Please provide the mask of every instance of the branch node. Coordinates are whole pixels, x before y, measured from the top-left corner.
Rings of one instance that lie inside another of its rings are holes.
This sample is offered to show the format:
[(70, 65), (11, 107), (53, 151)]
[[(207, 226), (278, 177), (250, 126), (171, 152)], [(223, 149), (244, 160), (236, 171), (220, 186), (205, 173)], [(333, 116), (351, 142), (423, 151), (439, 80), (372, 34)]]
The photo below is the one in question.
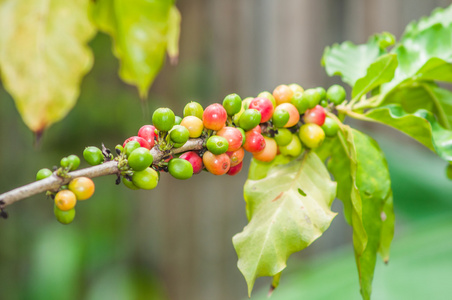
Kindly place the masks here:
[(198, 151), (198, 155), (202, 158), (204, 154), (207, 150), (207, 148), (202, 148), (202, 149)]
[(61, 167), (57, 169), (56, 174), (59, 177), (63, 179), (67, 179), (71, 177), (68, 173), (69, 171), (70, 170), (62, 167)]
[(103, 143), (102, 144), (102, 154), (104, 155), (105, 159), (105, 161), (111, 161), (113, 157), (113, 155), (111, 153), (111, 152), (108, 148), (107, 149)]
[[(39, 193), (43, 193), (49, 191), (46, 195), (52, 198), (59, 190), (64, 185), (69, 183), (72, 178), (83, 177), (81, 176), (92, 178), (108, 175), (120, 175), (130, 181), (133, 174), (132, 170), (128, 168), (126, 158), (122, 154), (111, 161), (106, 161), (99, 165), (93, 166), (83, 169), (72, 171), (68, 169), (54, 167), (55, 172), (49, 177), (42, 180), (33, 182), (4, 193), (0, 194), (0, 203), (1, 217), (7, 217), (7, 213), (3, 211), (4, 208), (18, 201)], [(203, 147), (203, 143), (206, 137), (202, 137), (195, 139), (191, 139), (179, 148), (174, 148), (165, 152), (158, 149), (158, 146), (154, 146), (150, 151), (154, 158), (153, 169), (168, 171), (167, 167), (162, 160), (164, 156), (168, 157), (172, 154), (177, 154), (189, 151), (200, 151)], [(113, 156), (110, 152), (104, 149), (104, 151), (107, 155)]]

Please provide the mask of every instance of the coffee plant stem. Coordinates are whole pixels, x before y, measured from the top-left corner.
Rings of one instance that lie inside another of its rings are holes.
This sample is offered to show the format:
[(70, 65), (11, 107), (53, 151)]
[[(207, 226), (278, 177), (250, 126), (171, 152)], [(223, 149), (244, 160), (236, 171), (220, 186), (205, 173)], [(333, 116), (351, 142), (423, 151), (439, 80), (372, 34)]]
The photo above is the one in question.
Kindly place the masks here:
[[(54, 172), (50, 177), (22, 186), (4, 193), (0, 195), (0, 210), (11, 204), (18, 201), (46, 191), (57, 191), (60, 186), (67, 184), (74, 178), (81, 177), (87, 177), (92, 178), (109, 175), (119, 175), (118, 164), (117, 160), (111, 160), (103, 163), (99, 165), (86, 168), (67, 173), (67, 176), (61, 177)], [(193, 150), (198, 150), (202, 149), (204, 140), (201, 138), (188, 140), (182, 147), (164, 151), (159, 150), (157, 146), (151, 149), (151, 153), (154, 158), (153, 164), (156, 164), (163, 159), (168, 156)]]
[(352, 106), (348, 105), (349, 110), (357, 110), (373, 108), (379, 106), (382, 99), (380, 95), (378, 95), (367, 99), (359, 101), (359, 102), (353, 104)]

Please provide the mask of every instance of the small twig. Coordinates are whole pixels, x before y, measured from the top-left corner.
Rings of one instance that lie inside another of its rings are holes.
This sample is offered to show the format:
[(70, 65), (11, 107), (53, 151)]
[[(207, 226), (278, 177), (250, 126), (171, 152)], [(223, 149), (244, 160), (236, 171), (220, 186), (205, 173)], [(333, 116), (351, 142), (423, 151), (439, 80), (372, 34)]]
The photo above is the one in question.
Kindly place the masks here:
[(2, 208), (22, 199), (27, 198), (36, 194), (50, 190), (51, 191), (56, 191), (61, 185), (68, 184), (73, 178), (80, 177), (87, 177), (91, 178), (118, 173), (117, 162), (115, 161), (111, 161), (99, 165), (67, 173), (67, 178), (58, 177), (55, 172), (49, 177), (17, 188), (0, 195), (0, 199), (4, 202)]
[[(57, 191), (60, 186), (67, 184), (74, 178), (81, 177), (87, 177), (92, 178), (109, 175), (118, 175), (121, 173), (118, 169), (118, 161), (113, 160), (102, 163), (103, 164), (82, 169), (67, 173), (67, 177), (64, 178), (57, 176), (55, 171), (50, 177), (25, 185), (4, 193), (0, 195), (0, 216), (6, 218), (7, 214), (2, 210), (7, 206), (15, 202), (46, 191)], [(169, 154), (177, 154), (192, 150), (202, 150), (204, 141), (201, 137), (197, 139), (192, 139), (179, 148), (174, 148), (169, 151)], [(150, 151), (154, 158), (153, 163), (154, 165), (163, 159), (164, 155), (168, 153), (167, 151), (160, 151), (157, 146)]]
[(363, 110), (376, 107), (377, 106), (381, 103), (382, 99), (381, 100), (381, 95), (377, 95), (370, 98), (362, 100), (351, 105), (347, 105), (347, 110)]
[(336, 107), (339, 113), (342, 113), (352, 118), (364, 121), (376, 122), (376, 121), (367, 117), (363, 114), (356, 112), (352, 110), (347, 109), (347, 107), (342, 105)]

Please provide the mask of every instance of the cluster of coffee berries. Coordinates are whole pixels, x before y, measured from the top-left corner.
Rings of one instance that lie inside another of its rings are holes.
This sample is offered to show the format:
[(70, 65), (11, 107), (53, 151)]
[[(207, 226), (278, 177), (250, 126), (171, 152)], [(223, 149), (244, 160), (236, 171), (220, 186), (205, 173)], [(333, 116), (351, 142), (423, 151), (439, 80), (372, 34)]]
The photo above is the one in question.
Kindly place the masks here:
[[(54, 213), (57, 220), (63, 224), (69, 224), (75, 219), (75, 207), (78, 201), (89, 199), (93, 195), (95, 187), (93, 182), (90, 178), (84, 177), (78, 177), (71, 180), (68, 185), (64, 185), (59, 187), (58, 191), (48, 191), (47, 193), (54, 201)], [(70, 155), (70, 156), (62, 158), (60, 162), (60, 168), (56, 168), (55, 175), (64, 178), (66, 177), (68, 172), (76, 170), (80, 164), (80, 160), (78, 156), (74, 155)], [(46, 167), (38, 171), (36, 175), (36, 180), (38, 181), (51, 176), (55, 173)]]
[[(335, 137), (339, 128), (338, 123), (333, 119), (326, 116), (326, 112), (334, 107), (332, 106), (341, 104), (346, 98), (346, 93), (344, 88), (338, 85), (333, 85), (326, 91), (321, 87), (304, 90), (297, 84), (281, 85), (277, 86), (272, 94), (276, 105), (272, 120), (273, 126), (277, 128), (274, 138), (279, 148), (279, 152), (285, 155), (297, 156), (303, 151), (303, 146), (311, 149), (319, 147), (323, 142), (326, 137)], [(284, 111), (289, 112), (289, 117)]]
[[(159, 108), (152, 115), (152, 125), (143, 125), (135, 136), (127, 138), (122, 145), (115, 146), (116, 158), (108, 149), (91, 146), (84, 149), (83, 156), (89, 164), (95, 166), (114, 159), (118, 164), (118, 173), (117, 185), (121, 182), (130, 189), (153, 189), (157, 186), (161, 172), (167, 172), (175, 178), (185, 180), (205, 170), (215, 175), (234, 175), (241, 172), (245, 151), (250, 152), (257, 161), (270, 162), (279, 154), (295, 157), (299, 156), (305, 148), (314, 149), (320, 146), (326, 137), (335, 137), (339, 128), (336, 117), (329, 117), (327, 112), (334, 112), (334, 107), (345, 101), (346, 95), (345, 89), (338, 85), (331, 86), (327, 91), (321, 87), (304, 90), (299, 84), (278, 85), (272, 93), (265, 91), (256, 96), (243, 99), (237, 94), (226, 95), (222, 103), (214, 103), (204, 108), (198, 103), (193, 101), (186, 104), (183, 110), (183, 117), (176, 116), (170, 108)], [(72, 221), (75, 215), (74, 207), (77, 200), (88, 199), (94, 191), (94, 185), (89, 178), (78, 177), (72, 180), (67, 187), (63, 186), (54, 196), (55, 202), (55, 214), (59, 221), (66, 224)], [(61, 160), (61, 167), (55, 174), (62, 177), (79, 166), (80, 162), (77, 156), (71, 155)], [(53, 174), (49, 169), (41, 169), (36, 176), (38, 180)]]
[[(198, 103), (193, 101), (186, 104), (183, 110), (183, 117), (178, 117), (170, 108), (159, 108), (153, 113), (152, 120), (153, 125), (145, 125), (139, 129), (138, 134), (125, 140), (122, 146), (117, 146), (117, 151), (125, 160), (119, 165), (125, 186), (134, 189), (152, 189), (157, 185), (160, 171), (165, 171), (177, 179), (188, 179), (194, 174), (198, 174), (204, 169), (215, 175), (234, 175), (241, 171), (245, 150), (251, 153), (255, 159), (266, 162), (272, 161), (278, 153), (295, 157), (301, 154), (303, 148), (318, 148), (325, 138), (335, 136), (339, 127), (335, 120), (327, 116), (326, 112), (344, 101), (346, 96), (345, 90), (340, 85), (333, 85), (326, 91), (322, 87), (304, 90), (297, 84), (277, 86), (273, 92), (262, 92), (256, 97), (242, 99), (236, 94), (227, 95), (221, 103), (214, 103), (204, 108)], [(183, 147), (189, 140), (198, 138), (203, 140), (203, 148), (179, 153), (171, 150)], [(151, 153), (163, 152), (160, 160), (156, 161)]]

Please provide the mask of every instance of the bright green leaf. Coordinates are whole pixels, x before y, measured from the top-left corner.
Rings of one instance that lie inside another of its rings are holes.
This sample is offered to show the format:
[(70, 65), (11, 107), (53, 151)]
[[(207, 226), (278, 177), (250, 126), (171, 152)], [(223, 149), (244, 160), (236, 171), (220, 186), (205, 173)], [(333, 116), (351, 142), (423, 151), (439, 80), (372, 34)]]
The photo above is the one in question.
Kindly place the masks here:
[[(233, 243), (239, 258), (238, 267), (247, 281), (249, 293), (251, 293), (256, 278), (264, 276), (274, 276), (281, 272), (286, 266), (286, 261), (291, 254), (307, 247), (327, 229), (335, 215), (330, 209), (336, 194), (336, 184), (332, 182), (324, 165), (314, 152), (306, 154), (284, 165), (272, 166), (265, 178), (258, 180), (247, 180), (244, 189), (245, 198), (252, 213), (250, 222), (241, 233), (234, 236)], [(297, 189), (302, 189), (306, 196), (301, 195)]]
[(356, 70), (363, 70), (352, 64), (362, 60), (362, 56), (354, 45), (345, 43), (340, 46), (325, 49), (324, 62), (328, 62), (326, 66), (328, 75), (342, 75), (344, 80), (353, 86), (352, 98), (359, 98), (367, 92), (363, 89), (367, 84), (371, 84), (372, 89), (381, 86), (382, 99), (396, 89), (410, 88), (418, 84), (433, 81), (439, 81), (452, 82), (452, 5), (446, 9), (440, 9), (434, 12), (431, 17), (425, 18), (418, 22), (411, 23), (407, 28), (398, 45), (392, 50), (392, 54), (397, 56), (398, 65), (393, 77), (388, 73), (385, 80), (372, 82), (368, 79), (381, 79), (373, 72), (384, 72), (384, 65), (377, 65), (383, 61), (374, 62), (379, 56), (375, 54), (377, 46), (375, 40), (370, 39), (368, 43), (359, 47), (374, 49), (373, 55), (364, 56), (370, 60), (369, 64), (375, 63), (373, 71), (368, 73), (364, 78), (347, 81)]
[(452, 64), (447, 62), (444, 60), (436, 57), (432, 57), (423, 65), (415, 75), (414, 79), (418, 80), (433, 81), (437, 81), (452, 82)]
[(447, 66), (452, 60), (452, 23), (447, 28), (440, 24), (436, 24), (416, 35), (403, 36), (402, 43), (393, 50), (397, 56), (399, 63), (394, 78), (391, 82), (382, 85), (382, 92), (386, 94), (402, 83), (408, 81), (431, 80), (452, 81), (452, 74), (450, 71), (451, 67)]
[(375, 62), (371, 64), (367, 70), (367, 75), (357, 80), (352, 90), (352, 98), (360, 99), (362, 96), (384, 83), (391, 81), (394, 76), (394, 73), (397, 67), (397, 56), (394, 54), (387, 54), (378, 58)]
[(357, 162), (356, 157), (356, 151), (353, 139), (353, 133), (351, 128), (346, 125), (341, 125), (342, 130), (338, 132), (338, 139), (336, 144), (332, 149), (331, 157), (328, 163), (328, 167), (338, 185), (337, 192), (337, 197), (344, 203), (344, 213), (346, 221), (353, 227), (353, 241), (355, 252), (362, 253), (366, 247), (367, 243), (367, 236), (363, 221), (362, 204), (361, 196), (356, 183)]
[[(341, 128), (336, 145), (332, 147), (331, 157), (328, 163), (328, 167), (338, 184), (338, 198), (343, 201), (345, 216), (348, 222), (353, 227), (353, 242), (362, 295), (365, 300), (370, 298), (372, 282), (377, 252), (389, 255), (389, 247), (392, 240), (394, 222), (391, 213), (392, 206), (387, 204), (388, 208), (384, 210), (385, 204), (389, 202), (389, 196), (391, 192), (389, 174), (386, 161), (380, 149), (374, 140), (362, 133), (347, 126), (341, 124)], [(388, 213), (388, 217), (384, 223), (381, 219), (383, 211)]]
[(448, 90), (439, 87), (432, 83), (422, 82), (408, 87), (398, 88), (384, 98), (383, 105), (388, 104), (399, 104), (402, 106), (403, 110), (409, 113), (413, 113), (420, 109), (424, 109), (430, 111), (437, 117), (439, 124), (447, 129), (452, 128), (452, 93)]
[(36, 133), (40, 133), (52, 124), (64, 118), (74, 105), (79, 95), (79, 89), (83, 76), (91, 69), (93, 62), (93, 55), (87, 44), (96, 31), (88, 16), (89, 0), (76, 1), (10, 0), (2, 0), (0, 4), (0, 27), (2, 31), (0, 35), (0, 70), (4, 87), (13, 97), (17, 108), (27, 126)]
[(368, 68), (382, 53), (380, 46), (379, 39), (374, 36), (370, 38), (368, 43), (359, 45), (356, 45), (349, 41), (347, 41), (341, 44), (335, 44), (330, 47), (326, 47), (322, 59), (322, 64), (325, 68), (328, 75), (332, 76), (336, 75), (341, 76), (342, 80), (352, 86), (354, 86), (357, 80), (365, 76)]
[[(353, 130), (353, 139), (356, 149), (357, 168), (356, 175), (356, 183), (362, 200), (363, 214), (363, 222), (368, 238), (365, 250), (361, 253), (355, 251), (355, 256), (357, 263), (361, 288), (361, 293), (364, 299), (370, 299), (373, 277), (376, 261), (376, 257), (381, 245), (383, 223), (382, 218), (382, 214), (386, 201), (391, 193), (391, 185), (389, 173), (386, 160), (381, 150), (375, 140), (357, 130)], [(388, 239), (385, 239), (385, 247), (389, 247), (388, 243)]]
[(404, 33), (404, 37), (407, 36), (417, 35), (420, 32), (429, 28), (437, 24), (441, 24), (445, 27), (449, 26), (452, 22), (452, 5), (446, 8), (438, 8), (433, 11), (431, 15), (427, 17), (423, 17), (418, 21), (414, 21), (409, 24), (406, 28)]
[(94, 4), (93, 17), (99, 29), (111, 35), (114, 41), (114, 54), (120, 61), (119, 75), (126, 82), (137, 86), (142, 98), (146, 97), (149, 88), (164, 63), (167, 46), (171, 56), (177, 55), (177, 41), (179, 33), (177, 28), (180, 20), (177, 9), (173, 8), (173, 0), (152, 1), (142, 0), (99, 0)]
[(429, 85), (425, 83), (422, 85), (426, 90), (430, 96), (433, 107), (432, 111), (438, 119), (439, 124), (447, 129), (452, 129), (452, 92), (434, 85)]
[(442, 158), (448, 161), (452, 161), (452, 131), (444, 129), (436, 120), (430, 112), (422, 109), (410, 114), (405, 112), (400, 105), (393, 104), (390, 105), (370, 110), (363, 117), (367, 118), (367, 120), (382, 123), (395, 128), (413, 138), (431, 150), (435, 152)]
[[(337, 184), (337, 198), (343, 202), (344, 210), (344, 215), (345, 219), (349, 225), (352, 225), (352, 211), (353, 207), (352, 204), (350, 191), (352, 187), (352, 178), (351, 174), (349, 157), (345, 151), (338, 138), (333, 142), (331, 149), (332, 151), (328, 154), (329, 158), (327, 166)], [(340, 138), (344, 140), (343, 134), (339, 131)], [(360, 213), (362, 211), (362, 207), (356, 212)], [(361, 222), (362, 224), (362, 214), (359, 214)], [(363, 235), (365, 235), (364, 227), (362, 231)]]

